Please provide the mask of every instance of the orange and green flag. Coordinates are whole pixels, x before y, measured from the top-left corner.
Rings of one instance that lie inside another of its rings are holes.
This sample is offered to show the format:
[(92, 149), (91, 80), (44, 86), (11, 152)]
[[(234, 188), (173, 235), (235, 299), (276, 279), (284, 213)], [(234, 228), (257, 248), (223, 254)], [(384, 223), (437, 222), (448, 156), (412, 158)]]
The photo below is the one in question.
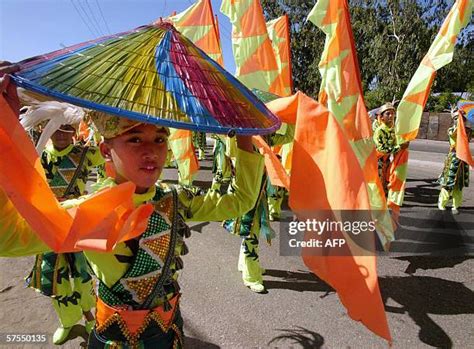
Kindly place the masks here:
[[(285, 15), (266, 23), (267, 27), (267, 31), (271, 41), (277, 62), (283, 85), (284, 92), (281, 96), (283, 97), (292, 95), (293, 85), (291, 60), (290, 29), (288, 15)], [(281, 157), (283, 165), (288, 174), (291, 172), (291, 166), (293, 142), (289, 142), (278, 147), (279, 151), (278, 152)]]
[(394, 228), (392, 219), (387, 209), (387, 204), (384, 192), (378, 175), (376, 150), (373, 143), (371, 125), (364, 101), (359, 68), (352, 31), (347, 0), (319, 0), (307, 18), (321, 29), (326, 35), (326, 40), (319, 67), (322, 79), (319, 97), (319, 102), (326, 106), (331, 113), (335, 116), (341, 125), (364, 172), (373, 214), (377, 216), (379, 238), (383, 246), (387, 249), (390, 242), (394, 240)]
[[(395, 130), (397, 138), (397, 142), (401, 144), (415, 139), (418, 133), (423, 111), (430, 93), (431, 87), (435, 78), (437, 69), (438, 70), (452, 61), (457, 37), (460, 32), (472, 18), (473, 0), (457, 0), (453, 5), (447, 17), (441, 27), (431, 46), (411, 80), (397, 109), (397, 114), (395, 122)], [(400, 206), (402, 205), (404, 196), (404, 185), (390, 189), (389, 200)], [(398, 184), (406, 182), (407, 168), (407, 162), (402, 161), (397, 169), (399, 173), (397, 180)], [(408, 153), (403, 157), (408, 159)]]
[(280, 95), (282, 97), (291, 95), (293, 90), (292, 70), (291, 63), (290, 31), (288, 15), (285, 15), (266, 23), (269, 37), (271, 41), (277, 62), (279, 71), (283, 85), (284, 93)]
[(278, 65), (268, 33), (262, 8), (259, 0), (222, 0), (221, 12), (229, 18), (233, 28), (232, 35), (232, 45), (236, 68), (235, 76), (245, 85), (249, 88), (255, 88), (282, 96), (285, 92)]
[(431, 87), (433, 83), (437, 70), (448, 64), (452, 61), (457, 36), (472, 18), (473, 0), (457, 0), (453, 5), (447, 17), (441, 27), (431, 46), (411, 80), (406, 90), (398, 107), (395, 126), (398, 143), (404, 143), (415, 139), (418, 133), (424, 107), (429, 96)]
[(192, 140), (192, 131), (188, 130), (170, 128), (170, 134), (168, 142), (178, 167), (179, 177), (179, 183), (183, 185), (192, 185), (195, 173), (199, 170), (199, 166)]
[[(0, 200), (2, 211), (1, 223), (5, 225), (8, 232), (8, 226), (19, 228), (29, 225), (35, 233), (35, 237), (22, 234), (19, 245), (11, 246), (12, 250), (0, 250), (2, 256), (22, 255), (22, 244), (35, 243), (41, 244), (38, 238), (52, 250), (58, 253), (82, 250), (111, 251), (118, 242), (129, 240), (143, 233), (147, 226), (148, 219), (154, 208), (148, 204), (134, 208), (132, 197), (136, 185), (129, 182), (101, 191), (85, 200), (81, 201), (77, 207), (67, 209), (61, 206), (48, 185), (40, 160), (33, 144), (0, 90), (0, 152)], [(8, 244), (8, 240), (3, 243)]]
[(463, 117), (459, 117), (458, 120), (457, 130), (456, 149), (456, 156), (461, 160), (468, 164), (472, 167), (474, 167), (474, 160), (470, 151), (469, 145), (469, 141), (470, 137), (467, 134), (465, 126)]
[(199, 0), (183, 12), (169, 17), (169, 19), (178, 30), (208, 55), (222, 66), (223, 66), (223, 56), (219, 36), (219, 32), (210, 0)]
[[(373, 142), (370, 122), (364, 101), (347, 0), (319, 0), (309, 14), (308, 19), (321, 29), (327, 36), (319, 67), (322, 78), (319, 99), (320, 105), (310, 106), (310, 102), (306, 102), (306, 109), (297, 119), (292, 170), (290, 181), (290, 205), (293, 210), (299, 211), (303, 209), (315, 212), (319, 210), (337, 210), (350, 209), (371, 211), (373, 215), (380, 213), (377, 218), (380, 222), (377, 230), (384, 247), (393, 239), (393, 228), (391, 219), (386, 206), (386, 200), (378, 177), (375, 148)], [(303, 252), (303, 258), (307, 266), (336, 290), (349, 315), (355, 320), (361, 321), (365, 326), (378, 335), (391, 342), (391, 337), (381, 296), (379, 290), (375, 255), (360, 255), (352, 245), (346, 256), (315, 256)], [(319, 193), (310, 193), (308, 188), (295, 189), (298, 181), (319, 184)], [(305, 165), (311, 158), (316, 165), (310, 172)], [(308, 137), (309, 130), (314, 134), (326, 135), (320, 139)], [(367, 234), (367, 238), (374, 239), (373, 234)]]

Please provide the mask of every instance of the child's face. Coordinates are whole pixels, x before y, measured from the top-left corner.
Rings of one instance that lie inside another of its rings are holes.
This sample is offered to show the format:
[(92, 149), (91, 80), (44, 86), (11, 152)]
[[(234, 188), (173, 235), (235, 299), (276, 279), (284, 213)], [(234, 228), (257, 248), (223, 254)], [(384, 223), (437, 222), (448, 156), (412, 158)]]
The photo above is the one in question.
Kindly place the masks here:
[(383, 112), (381, 116), (381, 121), (385, 123), (387, 126), (392, 127), (394, 122), (395, 115), (395, 111), (391, 110), (387, 110)]
[(55, 149), (60, 150), (62, 150), (69, 146), (69, 145), (73, 143), (73, 138), (75, 133), (75, 129), (72, 126), (68, 125), (62, 125), (60, 129), (55, 132), (51, 137), (52, 142)]
[(116, 175), (115, 181), (119, 184), (128, 181), (133, 182), (136, 186), (136, 193), (144, 193), (156, 183), (162, 171), (167, 155), (167, 135), (164, 130), (150, 124), (142, 124), (112, 139), (102, 142), (100, 146), (102, 155), (107, 159), (112, 161), (115, 169)]

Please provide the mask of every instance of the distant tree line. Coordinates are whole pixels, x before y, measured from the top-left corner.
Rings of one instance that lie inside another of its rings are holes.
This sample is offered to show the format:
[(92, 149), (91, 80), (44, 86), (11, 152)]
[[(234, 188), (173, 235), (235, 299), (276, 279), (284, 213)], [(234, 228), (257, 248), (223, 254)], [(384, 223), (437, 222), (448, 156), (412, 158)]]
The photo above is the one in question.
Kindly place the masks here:
[[(372, 109), (387, 101), (400, 100), (409, 82), (438, 32), (454, 1), (441, 0), (349, 0), (351, 19), (367, 107)], [(313, 23), (305, 21), (316, 0), (261, 0), (265, 16), (268, 21), (287, 13), (291, 24), (292, 71), (295, 89), (300, 90), (313, 97), (317, 96), (321, 81), (318, 66), (324, 44), (325, 36)], [(474, 97), (474, 22), (471, 16), (471, 22), (458, 38), (452, 63), (439, 70), (432, 90), (436, 95), (429, 98), (426, 110), (442, 111), (458, 99), (451, 92), (470, 92)]]

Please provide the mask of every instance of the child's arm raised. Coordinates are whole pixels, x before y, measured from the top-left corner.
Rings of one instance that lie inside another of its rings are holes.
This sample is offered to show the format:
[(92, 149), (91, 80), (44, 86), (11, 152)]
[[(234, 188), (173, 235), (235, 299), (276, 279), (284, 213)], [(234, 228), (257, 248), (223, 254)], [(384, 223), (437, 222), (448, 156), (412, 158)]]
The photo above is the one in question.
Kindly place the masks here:
[(180, 201), (184, 208), (183, 216), (186, 220), (197, 221), (218, 221), (238, 217), (249, 211), (254, 205), (258, 196), (264, 169), (264, 163), (263, 156), (254, 151), (251, 138), (246, 136), (237, 136), (238, 147), (236, 155), (235, 172), (235, 178), (226, 194), (222, 195), (216, 191), (210, 190), (206, 193), (202, 195), (194, 195), (185, 190), (180, 195)]

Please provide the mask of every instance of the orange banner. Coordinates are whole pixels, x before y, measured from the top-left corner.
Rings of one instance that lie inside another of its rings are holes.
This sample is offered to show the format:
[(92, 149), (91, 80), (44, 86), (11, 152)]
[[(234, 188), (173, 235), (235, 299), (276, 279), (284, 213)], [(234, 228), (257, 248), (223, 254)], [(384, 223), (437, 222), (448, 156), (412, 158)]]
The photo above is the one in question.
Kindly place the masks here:
[(270, 147), (264, 140), (261, 136), (253, 136), (253, 143), (259, 150), (262, 155), (264, 155), (265, 163), (265, 167), (267, 171), (268, 176), (272, 185), (283, 187), (289, 190), (289, 177), (285, 169), (280, 161)]
[[(287, 103), (287, 110), (296, 110), (296, 127), (290, 183), (289, 205), (300, 221), (318, 217), (323, 212), (332, 212), (339, 210), (371, 210), (364, 172), (341, 126), (333, 115), (322, 105), (298, 91), (294, 96), (281, 99), (280, 104)], [(331, 250), (326, 251), (327, 255), (315, 256), (311, 248), (304, 248), (302, 254), (303, 260), (310, 270), (336, 290), (349, 315), (355, 320), (361, 321), (373, 332), (390, 341), (391, 337), (379, 289), (375, 256), (362, 254), (356, 246), (351, 245), (346, 255), (331, 255)], [(366, 234), (366, 246), (375, 246), (375, 234)], [(337, 232), (334, 237), (347, 235), (347, 233)], [(308, 232), (304, 239), (310, 239)]]
[(469, 144), (469, 139), (467, 135), (464, 122), (463, 117), (459, 117), (458, 120), (457, 132), (456, 149), (456, 156), (461, 160), (468, 164), (472, 167), (474, 167), (474, 160), (470, 151)]
[(17, 118), (1, 94), (0, 96), (0, 154), (0, 188), (6, 193), (18, 212), (28, 223), (37, 235), (55, 252), (69, 252), (84, 248), (101, 251), (110, 251), (116, 243), (138, 236), (146, 229), (147, 219), (153, 210), (152, 205), (143, 205), (135, 209), (131, 198), (136, 187), (131, 183), (127, 183), (102, 191), (83, 202), (78, 207), (68, 211), (59, 204), (45, 179), (44, 171), (34, 147)]

